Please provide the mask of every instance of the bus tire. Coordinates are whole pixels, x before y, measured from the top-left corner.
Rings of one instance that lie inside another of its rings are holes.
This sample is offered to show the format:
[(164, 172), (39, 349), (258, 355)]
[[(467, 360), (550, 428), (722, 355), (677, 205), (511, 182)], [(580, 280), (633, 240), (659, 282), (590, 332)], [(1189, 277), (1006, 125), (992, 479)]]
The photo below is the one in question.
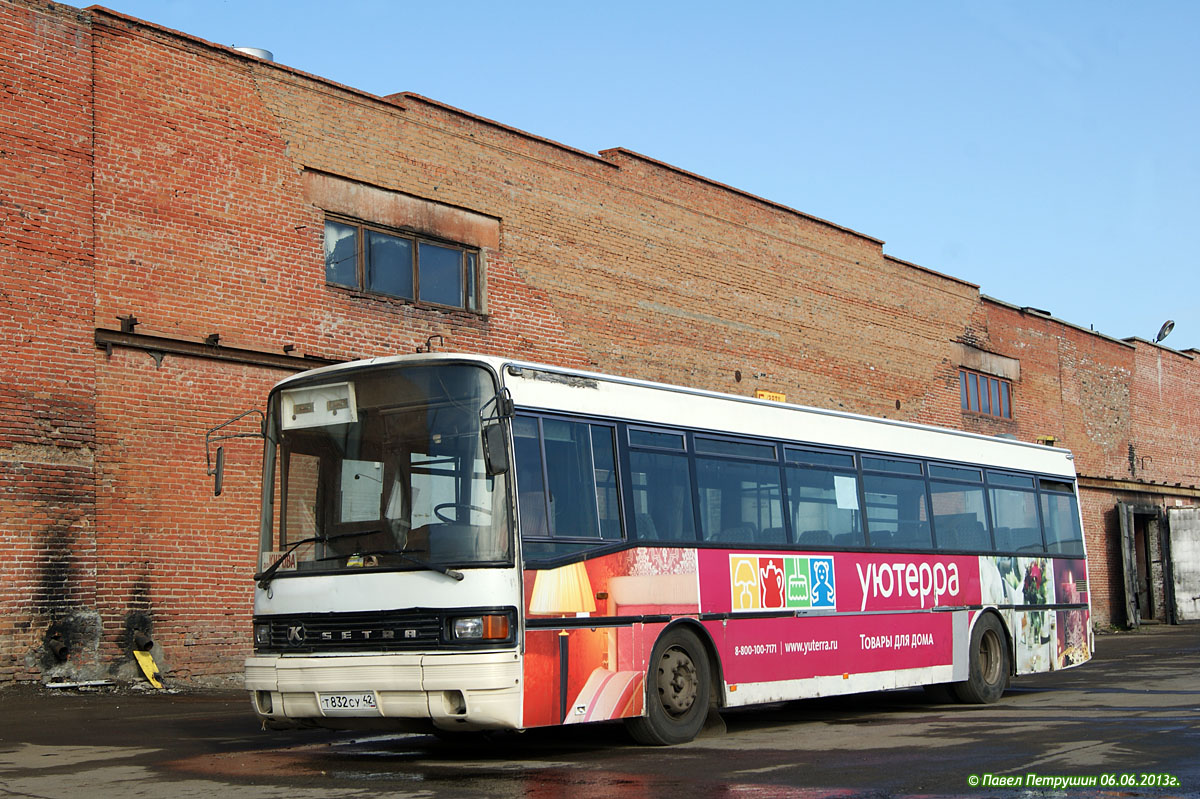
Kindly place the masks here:
[(633, 738), (643, 745), (665, 746), (692, 741), (705, 725), (711, 700), (711, 666), (705, 647), (693, 632), (679, 626), (666, 630), (656, 643), (651, 656), (645, 681), (645, 716), (627, 719), (626, 726)]
[(975, 624), (971, 636), (969, 652), (969, 675), (966, 681), (953, 684), (953, 691), (959, 701), (970, 704), (990, 704), (998, 701), (1008, 686), (1011, 672), (1011, 658), (1006, 636), (1001, 623), (995, 614), (985, 612)]

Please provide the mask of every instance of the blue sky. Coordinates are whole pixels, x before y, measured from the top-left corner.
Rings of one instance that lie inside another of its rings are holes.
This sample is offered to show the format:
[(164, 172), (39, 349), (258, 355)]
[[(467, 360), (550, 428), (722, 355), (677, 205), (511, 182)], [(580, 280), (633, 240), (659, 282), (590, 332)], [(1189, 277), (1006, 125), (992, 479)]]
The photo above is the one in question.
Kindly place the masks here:
[(589, 152), (622, 146), (883, 240), (887, 254), (979, 284), (983, 293), (1007, 302), (1044, 309), (1062, 319), (1115, 337), (1153, 338), (1165, 319), (1177, 324), (1166, 344), (1180, 350), (1200, 346), (1197, 242), (1200, 197), (1200, 2), (1071, 2), (811, 0), (744, 2), (423, 2), (368, 0), (109, 0), (106, 7), (222, 44), (266, 48), (278, 62), (373, 93), (415, 92)]

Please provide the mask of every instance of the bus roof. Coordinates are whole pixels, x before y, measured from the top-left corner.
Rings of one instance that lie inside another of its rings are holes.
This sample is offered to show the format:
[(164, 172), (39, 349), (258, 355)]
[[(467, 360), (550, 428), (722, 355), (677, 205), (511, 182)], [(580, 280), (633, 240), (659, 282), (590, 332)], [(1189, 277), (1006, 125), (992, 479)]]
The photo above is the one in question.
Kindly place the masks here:
[(1075, 479), (1073, 456), (1065, 449), (929, 425), (785, 403), (492, 356), (448, 353), (432, 353), (381, 357), (328, 366), (285, 378), (276, 387), (298, 380), (379, 366), (455, 362), (480, 363), (498, 374), (520, 408), (624, 421), (633, 424), (702, 430), (725, 435), (763, 438), (820, 446), (835, 447), (1035, 472)]

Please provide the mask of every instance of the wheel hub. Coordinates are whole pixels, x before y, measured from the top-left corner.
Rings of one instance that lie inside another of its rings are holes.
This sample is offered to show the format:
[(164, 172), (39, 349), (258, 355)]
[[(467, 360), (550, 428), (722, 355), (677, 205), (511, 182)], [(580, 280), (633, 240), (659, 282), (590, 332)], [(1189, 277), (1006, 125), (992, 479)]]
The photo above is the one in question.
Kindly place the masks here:
[(687, 712), (693, 705), (697, 695), (699, 682), (695, 665), (689, 656), (680, 649), (672, 648), (664, 653), (659, 666), (659, 686), (661, 703), (666, 710), (673, 715), (680, 715)]
[(993, 631), (989, 630), (984, 633), (980, 641), (979, 654), (984, 682), (990, 685), (996, 683), (1001, 679), (1000, 670), (1001, 659), (999, 651), (1000, 643), (997, 637)]

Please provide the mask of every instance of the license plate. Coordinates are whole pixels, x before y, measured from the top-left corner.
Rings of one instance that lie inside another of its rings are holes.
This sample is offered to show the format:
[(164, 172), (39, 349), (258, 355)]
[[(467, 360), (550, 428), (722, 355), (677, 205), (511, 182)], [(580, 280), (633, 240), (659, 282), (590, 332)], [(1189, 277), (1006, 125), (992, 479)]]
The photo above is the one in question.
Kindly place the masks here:
[(319, 702), (322, 713), (327, 716), (347, 716), (378, 715), (378, 709), (376, 696), (374, 692), (366, 691), (365, 692), (343, 693), (319, 693)]

